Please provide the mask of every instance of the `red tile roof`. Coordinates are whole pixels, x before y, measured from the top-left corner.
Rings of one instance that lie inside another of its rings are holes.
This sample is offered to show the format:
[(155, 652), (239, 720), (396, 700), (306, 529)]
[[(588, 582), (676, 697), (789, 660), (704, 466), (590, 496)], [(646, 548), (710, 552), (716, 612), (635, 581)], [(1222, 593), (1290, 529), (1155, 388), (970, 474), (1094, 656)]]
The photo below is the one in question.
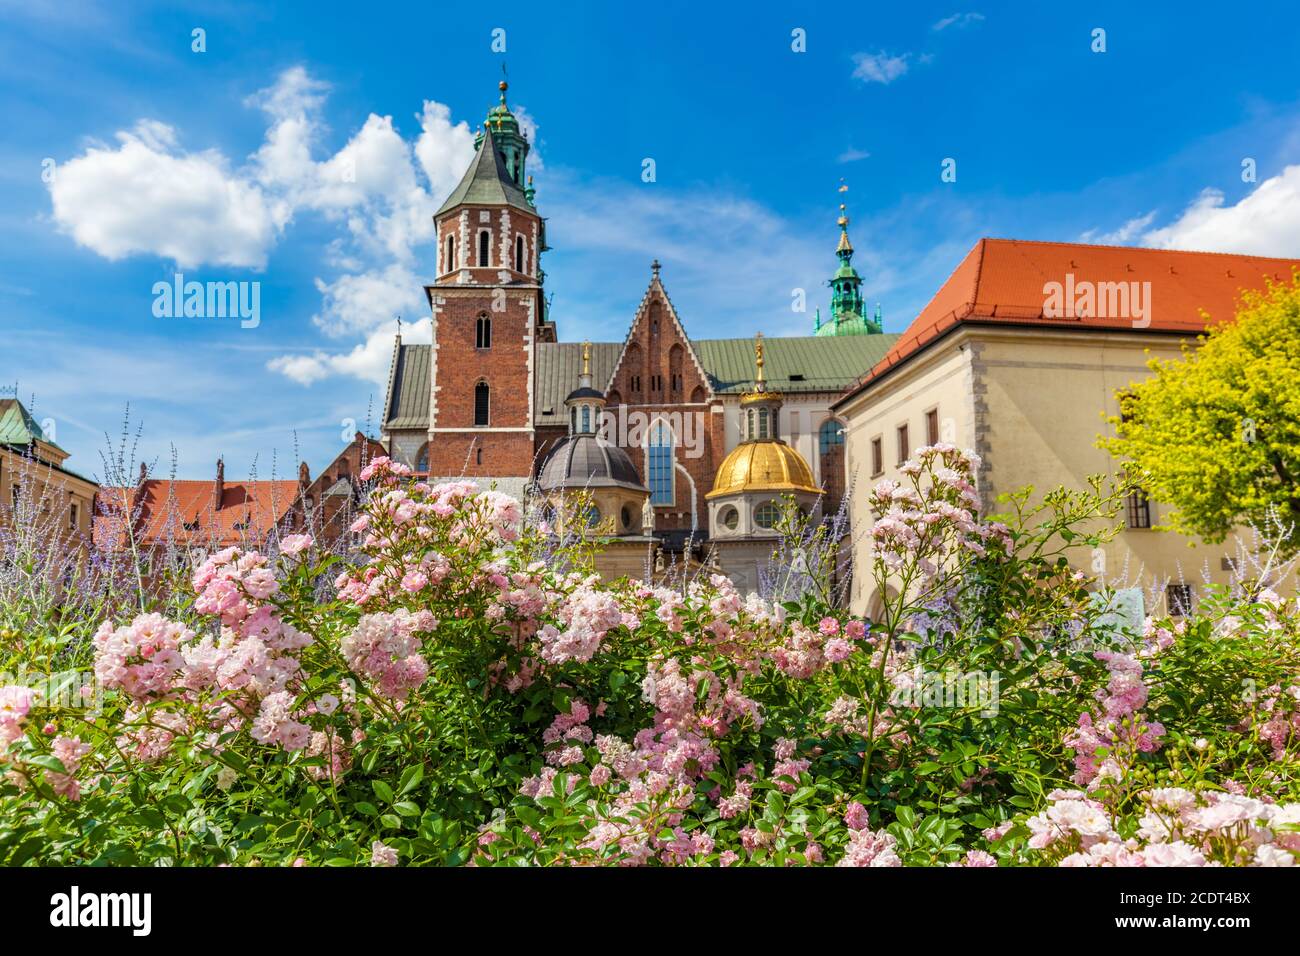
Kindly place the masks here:
[[(183, 544), (221, 547), (246, 542), (262, 542), (277, 523), (285, 517), (297, 501), (299, 482), (292, 480), (223, 483), (220, 507), (215, 507), (215, 482), (211, 480), (171, 480), (149, 479), (140, 486), (139, 512), (140, 544), (161, 545), (173, 540)], [(99, 546), (112, 548), (121, 545), (122, 515), (131, 513), (136, 506), (132, 499), (138, 488), (108, 487), (101, 490), (96, 499), (95, 541)]]
[[(1197, 334), (1218, 323), (1233, 319), (1241, 290), (1263, 288), (1266, 279), (1289, 280), (1300, 260), (1230, 254), (984, 238), (979, 241), (881, 361), (839, 400), (847, 399), (877, 377), (892, 370), (959, 323), (982, 323)], [(1150, 282), (1149, 325), (1138, 328), (1131, 317), (1048, 318), (1044, 314), (1047, 297), (1043, 289), (1048, 282), (1065, 283), (1071, 274), (1075, 283)]]

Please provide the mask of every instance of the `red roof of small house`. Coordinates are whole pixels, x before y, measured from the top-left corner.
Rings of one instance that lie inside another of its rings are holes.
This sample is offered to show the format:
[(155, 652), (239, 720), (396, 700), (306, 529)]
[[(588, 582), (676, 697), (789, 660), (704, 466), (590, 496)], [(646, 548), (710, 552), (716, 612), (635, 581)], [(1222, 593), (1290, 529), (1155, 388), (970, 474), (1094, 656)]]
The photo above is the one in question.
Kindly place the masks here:
[[(1234, 317), (1242, 289), (1263, 289), (1267, 280), (1288, 281), (1300, 260), (1220, 253), (983, 238), (971, 250), (914, 321), (881, 360), (839, 400), (843, 401), (891, 370), (961, 323), (1007, 324), (1040, 327), (1179, 333), (1193, 336)], [(1150, 283), (1149, 309), (1142, 325), (1135, 325), (1133, 315), (1047, 316), (1048, 282), (1080, 288), (1082, 283)]]
[(185, 480), (149, 479), (134, 487), (102, 488), (96, 499), (95, 541), (102, 547), (114, 548), (122, 545), (122, 519), (138, 508), (139, 543), (148, 546), (164, 544), (173, 541), (182, 544), (220, 547), (249, 542), (261, 543), (295, 505), (299, 491), (299, 482), (291, 480), (236, 482), (223, 482), (219, 507), (217, 506), (214, 480)]

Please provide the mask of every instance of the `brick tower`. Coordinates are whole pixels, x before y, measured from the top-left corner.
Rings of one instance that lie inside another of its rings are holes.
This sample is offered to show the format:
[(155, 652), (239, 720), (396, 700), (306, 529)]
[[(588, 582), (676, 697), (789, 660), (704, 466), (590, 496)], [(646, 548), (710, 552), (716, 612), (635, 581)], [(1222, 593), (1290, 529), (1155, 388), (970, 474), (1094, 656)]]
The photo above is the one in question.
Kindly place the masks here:
[(531, 475), (534, 453), (533, 404), (536, 342), (555, 340), (555, 328), (546, 315), (540, 254), (546, 250), (544, 223), (534, 207), (532, 186), (524, 171), (530, 145), (506, 104), (507, 83), (500, 83), (500, 103), (490, 110), (476, 141), (476, 154), (460, 183), (435, 215), (438, 256), (435, 283), (426, 287), (433, 323), (430, 384), (428, 467), (431, 477), (500, 478), (503, 491)]

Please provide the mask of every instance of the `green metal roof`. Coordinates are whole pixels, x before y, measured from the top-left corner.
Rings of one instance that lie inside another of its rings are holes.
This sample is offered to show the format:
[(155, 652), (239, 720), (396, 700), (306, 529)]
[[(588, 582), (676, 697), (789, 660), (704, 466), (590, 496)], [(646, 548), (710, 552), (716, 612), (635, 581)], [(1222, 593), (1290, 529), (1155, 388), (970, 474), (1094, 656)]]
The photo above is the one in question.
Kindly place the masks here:
[(11, 398), (0, 399), (0, 444), (15, 445), (27, 445), (34, 441), (40, 441), (59, 449), (59, 446), (45, 435), (39, 425), (19, 400)]
[(429, 426), (430, 382), (430, 346), (426, 344), (401, 345), (398, 350), (386, 412), (385, 429), (417, 428), (426, 430)]
[(461, 204), (513, 206), (532, 213), (537, 212), (528, 201), (523, 191), (512, 179), (507, 169), (503, 158), (494, 141), (490, 127), (485, 134), (476, 155), (460, 182), (435, 215), (439, 215)]
[[(800, 337), (764, 338), (765, 372), (768, 387), (786, 393), (839, 392), (849, 387), (881, 360), (899, 336), (894, 333), (829, 338)], [(536, 346), (534, 421), (535, 425), (564, 425), (567, 420), (564, 399), (576, 386), (582, 366), (582, 342), (540, 343)], [(399, 350), (388, 405), (387, 429), (426, 429), (429, 423), (430, 353), (429, 345), (402, 345)], [(754, 375), (754, 338), (691, 340), (716, 395), (737, 395), (751, 387)], [(602, 383), (609, 381), (624, 346), (623, 342), (591, 343), (593, 382)]]
[[(844, 337), (786, 337), (764, 338), (765, 377), (769, 388), (783, 392), (837, 392), (850, 386), (882, 359), (899, 336), (895, 333)], [(711, 379), (715, 395), (738, 394), (750, 388), (754, 377), (754, 338), (692, 340), (699, 359)]]
[[(536, 425), (567, 424), (567, 413), (564, 403), (565, 397), (577, 387), (578, 378), (582, 370), (583, 343), (539, 343), (536, 348), (536, 368), (534, 398), (534, 421)], [(623, 348), (623, 342), (609, 343), (591, 343), (591, 379), (602, 389), (612, 375)]]

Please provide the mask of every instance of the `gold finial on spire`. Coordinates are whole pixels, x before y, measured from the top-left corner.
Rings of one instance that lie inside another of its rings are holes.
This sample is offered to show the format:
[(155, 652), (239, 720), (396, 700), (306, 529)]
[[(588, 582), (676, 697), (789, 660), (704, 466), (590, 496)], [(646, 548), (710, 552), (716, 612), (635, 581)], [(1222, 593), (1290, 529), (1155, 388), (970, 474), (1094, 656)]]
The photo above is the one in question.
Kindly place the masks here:
[(836, 223), (843, 229), (845, 229), (849, 223), (846, 211), (846, 205), (842, 202), (839, 207), (840, 211), (840, 215)]
[(585, 376), (590, 375), (591, 342), (584, 340), (582, 357), (583, 359), (583, 370), (582, 374)]
[(761, 331), (756, 335), (755, 352), (755, 364), (756, 368), (755, 389), (758, 392), (762, 392), (765, 386), (764, 368), (763, 337)]

